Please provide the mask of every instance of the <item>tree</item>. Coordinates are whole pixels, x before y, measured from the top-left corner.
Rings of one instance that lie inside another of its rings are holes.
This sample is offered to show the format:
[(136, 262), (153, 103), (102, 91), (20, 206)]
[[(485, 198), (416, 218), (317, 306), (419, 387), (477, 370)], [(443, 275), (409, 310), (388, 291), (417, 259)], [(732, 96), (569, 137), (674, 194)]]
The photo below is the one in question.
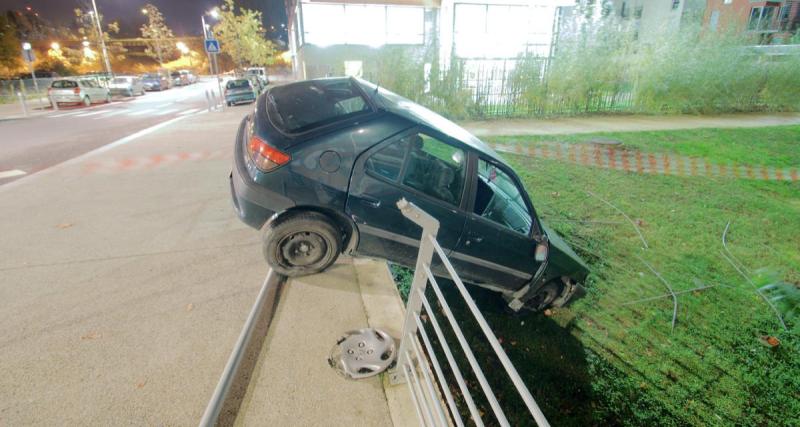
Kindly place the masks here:
[[(101, 34), (98, 33), (97, 26), (93, 12), (85, 12), (77, 7), (74, 11), (78, 34), (83, 38), (88, 41), (95, 51), (99, 48)], [(121, 43), (114, 42), (110, 34), (117, 34), (120, 30), (119, 24), (116, 20), (106, 25), (106, 29), (102, 31), (102, 36), (105, 42), (110, 59), (124, 59), (124, 53), (128, 50), (123, 47)], [(101, 13), (98, 18), (102, 24), (103, 16)]]
[(147, 16), (148, 22), (141, 27), (142, 38), (148, 39), (148, 46), (145, 51), (147, 55), (155, 59), (163, 66), (164, 56), (168, 53), (173, 51), (171, 44), (171, 40), (174, 36), (170, 28), (166, 24), (163, 16), (156, 6), (147, 3), (141, 11)]
[(16, 73), (21, 65), (21, 45), (17, 36), (17, 30), (11, 21), (4, 14), (0, 16), (0, 75), (9, 76)]
[(261, 24), (261, 13), (238, 6), (238, 12), (233, 0), (225, 0), (224, 4), (220, 9), (219, 23), (215, 25), (214, 30), (223, 47), (222, 51), (230, 57), (238, 68), (242, 68), (246, 65), (269, 65), (274, 61), (275, 45), (264, 37), (265, 31)]

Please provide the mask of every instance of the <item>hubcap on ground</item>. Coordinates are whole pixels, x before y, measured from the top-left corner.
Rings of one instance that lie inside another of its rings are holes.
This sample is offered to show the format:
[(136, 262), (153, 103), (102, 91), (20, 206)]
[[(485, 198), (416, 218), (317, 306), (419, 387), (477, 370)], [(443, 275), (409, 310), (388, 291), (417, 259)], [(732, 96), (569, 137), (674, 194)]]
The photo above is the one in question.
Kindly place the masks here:
[(328, 247), (323, 237), (316, 233), (310, 232), (299, 232), (290, 235), (284, 238), (280, 245), (280, 251), (286, 263), (292, 266), (307, 266), (318, 262), (325, 256)]

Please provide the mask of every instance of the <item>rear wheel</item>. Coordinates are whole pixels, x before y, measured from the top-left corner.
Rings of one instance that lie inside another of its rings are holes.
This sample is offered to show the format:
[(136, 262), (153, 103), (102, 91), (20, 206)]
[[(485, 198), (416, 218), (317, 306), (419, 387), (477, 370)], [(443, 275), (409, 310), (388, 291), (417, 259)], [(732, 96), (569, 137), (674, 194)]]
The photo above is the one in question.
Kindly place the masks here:
[(303, 212), (285, 218), (276, 220), (266, 228), (263, 237), (263, 251), (265, 258), (275, 271), (286, 276), (300, 276), (318, 273), (324, 270), (336, 261), (341, 250), (341, 242), (342, 238), (340, 230), (329, 221), (324, 215), (314, 212)]
[(110, 103), (112, 101), (112, 97), (110, 93), (108, 93), (107, 95), (106, 93), (105, 103)]
[(91, 105), (91, 101), (89, 97), (87, 95), (83, 100), (83, 105), (87, 107)]

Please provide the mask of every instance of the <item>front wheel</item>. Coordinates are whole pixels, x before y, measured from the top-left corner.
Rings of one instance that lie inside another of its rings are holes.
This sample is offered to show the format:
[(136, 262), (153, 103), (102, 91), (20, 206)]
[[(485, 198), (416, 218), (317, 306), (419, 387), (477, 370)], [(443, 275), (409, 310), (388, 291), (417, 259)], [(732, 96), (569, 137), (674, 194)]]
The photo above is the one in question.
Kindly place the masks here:
[(537, 312), (549, 307), (561, 294), (564, 286), (558, 281), (551, 281), (544, 285), (542, 288), (538, 290), (536, 294), (527, 301), (526, 301), (524, 306), (526, 310)]
[(91, 105), (91, 101), (89, 97), (87, 95), (85, 98), (84, 96), (83, 102), (84, 106), (89, 107)]
[(292, 277), (314, 274), (323, 271), (336, 261), (341, 251), (341, 244), (342, 238), (340, 230), (331, 223), (324, 215), (314, 212), (305, 212), (276, 220), (266, 228), (263, 237), (263, 252), (266, 260), (277, 273)]
[(112, 97), (110, 93), (109, 92), (106, 96), (105, 101), (105, 103), (110, 103), (112, 101)]

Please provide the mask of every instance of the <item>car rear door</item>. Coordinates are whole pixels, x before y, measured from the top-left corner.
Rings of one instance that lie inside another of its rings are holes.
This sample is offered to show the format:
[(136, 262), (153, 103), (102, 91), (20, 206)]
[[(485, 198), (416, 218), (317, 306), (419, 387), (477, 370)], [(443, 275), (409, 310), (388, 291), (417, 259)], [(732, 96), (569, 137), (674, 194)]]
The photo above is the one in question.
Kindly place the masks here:
[(404, 217), (396, 205), (397, 201), (404, 198), (420, 207), (440, 221), (440, 228), (437, 238), (442, 247), (448, 251), (456, 246), (464, 226), (465, 214), (461, 208), (466, 178), (466, 156), (464, 150), (431, 133), (414, 129), (390, 139), (368, 150), (357, 159), (351, 176), (346, 211), (356, 224), (360, 233), (356, 252), (362, 255), (383, 258), (412, 267), (416, 261), (421, 230), (417, 225)]
[(514, 174), (505, 166), (493, 160), (475, 155), (469, 160), (476, 166), (470, 170), (475, 171), (471, 177), (471, 195), (463, 237), (451, 257), (470, 280), (479, 284), (493, 285), (508, 290), (516, 290), (523, 286), (532, 278), (539, 266), (535, 258), (536, 240), (532, 237), (533, 219), (532, 210), (523, 187)]

